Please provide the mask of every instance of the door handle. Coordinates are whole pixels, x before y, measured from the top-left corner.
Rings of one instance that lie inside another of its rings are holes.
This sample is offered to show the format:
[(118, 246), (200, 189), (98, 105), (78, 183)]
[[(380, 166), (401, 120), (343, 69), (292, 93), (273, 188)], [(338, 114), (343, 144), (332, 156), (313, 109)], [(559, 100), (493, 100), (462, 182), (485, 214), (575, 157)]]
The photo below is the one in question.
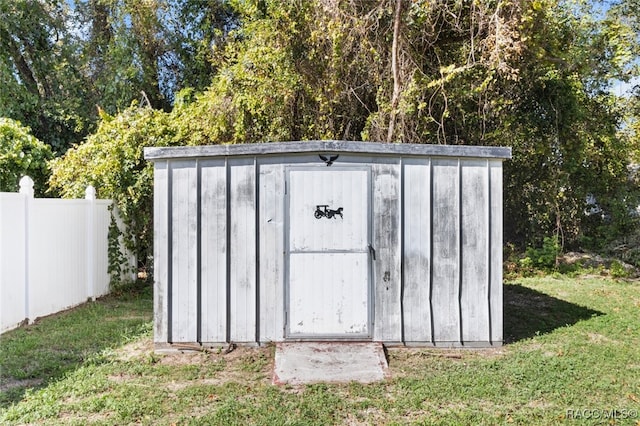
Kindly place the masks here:
[(376, 252), (372, 245), (370, 244), (369, 243), (368, 247), (370, 254), (371, 255), (373, 260), (376, 260)]

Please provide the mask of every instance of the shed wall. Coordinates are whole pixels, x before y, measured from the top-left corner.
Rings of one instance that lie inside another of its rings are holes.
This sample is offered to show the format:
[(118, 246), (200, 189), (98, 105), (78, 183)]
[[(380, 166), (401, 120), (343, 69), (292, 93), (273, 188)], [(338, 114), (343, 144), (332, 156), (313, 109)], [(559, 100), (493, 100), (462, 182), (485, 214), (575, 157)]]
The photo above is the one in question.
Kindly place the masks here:
[[(373, 297), (373, 340), (388, 343), (445, 346), (483, 346), (501, 344), (502, 337), (502, 159), (489, 159), (343, 154), (336, 163), (343, 167), (368, 165), (371, 169), (372, 246), (376, 249), (372, 267)], [(266, 155), (214, 158), (155, 159), (155, 341), (158, 346), (168, 343), (258, 343), (283, 340), (285, 333), (285, 290), (286, 282), (285, 240), (287, 221), (286, 202), (286, 167), (291, 166), (326, 167), (315, 154)]]
[(422, 158), (404, 160), (404, 202), (403, 299), (404, 341), (408, 343), (429, 342), (434, 345), (455, 346), (469, 344), (493, 344), (502, 342), (502, 181), (501, 162), (495, 160)]

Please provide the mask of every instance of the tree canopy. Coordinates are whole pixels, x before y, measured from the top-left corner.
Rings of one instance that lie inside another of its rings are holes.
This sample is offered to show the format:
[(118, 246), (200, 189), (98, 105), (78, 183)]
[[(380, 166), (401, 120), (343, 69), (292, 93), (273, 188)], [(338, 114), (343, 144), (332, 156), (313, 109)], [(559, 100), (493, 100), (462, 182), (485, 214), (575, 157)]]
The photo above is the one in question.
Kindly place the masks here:
[(145, 102), (157, 109), (171, 110), (174, 94), (182, 88), (191, 87), (201, 91), (208, 85), (215, 70), (210, 48), (222, 42), (234, 18), (226, 1), (213, 0), (0, 0), (0, 115), (18, 120), (31, 128), (36, 136), (51, 146), (60, 154), (95, 130), (100, 110), (113, 114), (125, 109), (134, 101)]
[[(74, 192), (72, 179), (89, 180), (108, 196), (127, 202), (130, 193), (148, 185), (137, 179), (150, 179), (150, 172), (143, 165), (140, 146), (156, 144), (212, 144), (286, 140), (331, 139), (395, 142), (513, 146), (513, 159), (505, 164), (505, 239), (522, 245), (541, 243), (545, 236), (555, 236), (568, 247), (594, 247), (628, 231), (634, 219), (630, 212), (637, 204), (637, 186), (629, 178), (628, 165), (638, 159), (638, 93), (621, 97), (610, 89), (618, 82), (637, 82), (640, 26), (640, 3), (636, 0), (602, 2), (583, 0), (476, 0), (472, 1), (380, 0), (57, 0), (0, 0), (0, 114), (20, 120), (60, 154), (76, 144), (65, 156), (55, 162), (53, 184), (69, 195)], [(127, 159), (110, 150), (121, 143)], [(597, 201), (597, 209), (587, 206), (587, 200)]]

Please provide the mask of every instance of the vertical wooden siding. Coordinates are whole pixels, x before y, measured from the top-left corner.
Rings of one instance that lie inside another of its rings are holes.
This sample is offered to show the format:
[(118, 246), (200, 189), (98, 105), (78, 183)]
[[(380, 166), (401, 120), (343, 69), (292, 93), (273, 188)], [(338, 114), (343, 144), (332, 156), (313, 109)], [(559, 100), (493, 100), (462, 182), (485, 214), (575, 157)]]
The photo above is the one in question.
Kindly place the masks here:
[(171, 181), (171, 254), (172, 258), (171, 279), (172, 288), (171, 301), (171, 340), (178, 342), (193, 342), (197, 341), (198, 316), (199, 302), (197, 298), (198, 290), (197, 284), (199, 272), (197, 268), (198, 254), (198, 229), (197, 225), (198, 217), (198, 195), (197, 190), (198, 168), (193, 162), (185, 161), (172, 162), (170, 171)]
[(406, 159), (403, 164), (404, 176), (404, 207), (403, 211), (404, 229), (404, 244), (403, 261), (404, 283), (403, 301), (404, 319), (404, 338), (410, 342), (434, 342), (432, 318), (433, 312), (431, 294), (432, 281), (431, 276), (431, 213), (432, 205), (430, 196), (426, 196), (431, 187), (431, 159), (426, 159)]
[(229, 167), (230, 229), (229, 254), (230, 301), (229, 324), (229, 340), (235, 342), (255, 342), (257, 321), (256, 298), (257, 287), (256, 276), (257, 260), (256, 243), (258, 236), (256, 226), (256, 205), (257, 201), (255, 173), (256, 168), (254, 158), (233, 160)]
[(407, 343), (430, 343), (436, 345), (470, 345), (502, 342), (502, 166), (500, 161), (465, 159), (435, 159), (406, 159), (403, 165), (404, 184), (403, 301), (404, 338)]
[(154, 163), (154, 343), (159, 344), (170, 342), (169, 332), (170, 322), (170, 295), (171, 291), (169, 273), (171, 269), (172, 260), (169, 256), (170, 236), (169, 218), (171, 205), (169, 201), (169, 161), (162, 161)]
[(490, 191), (489, 209), (490, 213), (490, 246), (488, 263), (489, 269), (488, 273), (490, 282), (489, 293), (487, 296), (489, 306), (490, 320), (490, 329), (491, 343), (501, 343), (503, 339), (503, 277), (502, 273), (503, 229), (503, 171), (501, 162), (497, 161), (488, 161), (488, 168)]
[[(374, 308), (373, 340), (439, 345), (481, 344), (502, 342), (502, 165), (500, 160), (433, 158), (412, 158), (361, 157), (344, 155), (337, 164), (342, 166), (367, 164), (371, 166), (372, 243), (377, 255), (373, 262)], [(285, 294), (284, 231), (285, 164), (318, 165), (317, 157), (304, 155), (295, 157), (252, 157), (158, 161), (156, 165), (155, 219), (156, 223), (156, 342), (201, 342), (205, 343), (278, 341), (284, 339), (284, 304)], [(164, 236), (168, 237), (169, 245), (158, 242)], [(163, 266), (162, 258), (172, 260)]]
[(281, 159), (262, 159), (259, 165), (259, 278), (259, 341), (277, 341), (282, 340), (284, 329), (284, 228), (285, 216), (283, 199), (285, 190), (284, 171), (284, 166)]
[(460, 207), (461, 223), (460, 302), (460, 314), (461, 342), (477, 342), (489, 340), (489, 309), (487, 296), (489, 292), (488, 259), (489, 250), (490, 212), (488, 208), (489, 190), (489, 181), (487, 161), (480, 161), (468, 160), (461, 164), (461, 180), (462, 202)]
[(201, 275), (200, 284), (201, 306), (201, 329), (200, 342), (227, 342), (227, 318), (229, 314), (227, 306), (227, 259), (228, 249), (227, 232), (228, 228), (227, 219), (227, 172), (225, 160), (202, 160), (199, 162), (201, 177), (200, 191), (201, 197), (200, 209), (201, 221), (200, 233), (201, 257), (200, 263)]
[[(256, 210), (257, 198), (255, 174), (256, 166), (253, 159), (230, 161), (221, 160), (175, 160), (155, 163), (155, 224), (156, 246), (155, 343), (201, 342), (216, 343), (231, 341), (236, 342), (256, 342), (258, 330), (257, 307), (257, 221)], [(166, 238), (164, 245), (160, 239)]]
[(400, 342), (402, 330), (401, 293), (401, 232), (400, 167), (398, 159), (388, 162), (377, 162), (372, 165), (373, 207), (373, 245), (376, 251), (376, 259), (373, 263), (374, 277), (374, 341)]
[[(433, 210), (432, 215), (432, 288), (431, 292), (433, 311), (433, 318), (434, 340), (438, 342), (448, 342), (459, 341), (460, 315), (459, 307), (460, 275), (460, 216), (460, 208), (459, 177), (458, 160), (440, 159), (434, 159), (432, 163), (432, 177), (431, 181)], [(430, 195), (425, 191), (425, 197)]]

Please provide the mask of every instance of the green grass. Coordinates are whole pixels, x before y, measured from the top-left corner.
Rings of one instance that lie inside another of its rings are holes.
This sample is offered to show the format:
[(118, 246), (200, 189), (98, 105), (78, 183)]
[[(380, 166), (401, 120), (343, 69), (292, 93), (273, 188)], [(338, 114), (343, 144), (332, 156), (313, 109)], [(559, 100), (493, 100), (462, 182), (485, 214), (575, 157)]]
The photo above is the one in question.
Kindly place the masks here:
[[(270, 385), (273, 348), (238, 348), (229, 354), (217, 353), (153, 354), (150, 340), (151, 296), (148, 292), (111, 297), (2, 335), (0, 361), (3, 389), (8, 383), (12, 387), (0, 396), (0, 424), (104, 424), (195, 425), (442, 424), (549, 424), (605, 424), (640, 425), (640, 382), (640, 283), (592, 278), (556, 277), (522, 279), (505, 285), (505, 335), (508, 341), (503, 348), (484, 350), (447, 350), (392, 348), (388, 350), (391, 378), (378, 384), (318, 384), (298, 387)], [(566, 418), (568, 409), (583, 418)]]
[(124, 293), (108, 297), (56, 315), (39, 320), (34, 324), (3, 334), (0, 339), (0, 408), (4, 409), (13, 403), (21, 400), (26, 390), (42, 388), (51, 383), (57, 381), (86, 364), (98, 362), (106, 353), (107, 349), (114, 348), (147, 334), (150, 329), (152, 314), (152, 302), (149, 289), (133, 288)]

